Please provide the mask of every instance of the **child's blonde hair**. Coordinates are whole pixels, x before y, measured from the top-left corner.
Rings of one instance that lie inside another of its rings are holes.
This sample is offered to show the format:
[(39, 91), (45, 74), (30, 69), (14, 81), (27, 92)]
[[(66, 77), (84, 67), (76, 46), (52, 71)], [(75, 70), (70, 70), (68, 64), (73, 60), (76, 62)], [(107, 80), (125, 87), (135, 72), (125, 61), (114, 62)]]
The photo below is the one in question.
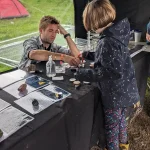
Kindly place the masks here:
[(88, 31), (92, 30), (95, 31), (100, 28), (102, 28), (106, 26), (110, 23), (114, 21), (116, 16), (116, 14), (115, 7), (111, 4), (109, 0), (94, 0), (87, 4), (87, 5), (84, 10), (83, 15), (83, 23), (86, 30)]

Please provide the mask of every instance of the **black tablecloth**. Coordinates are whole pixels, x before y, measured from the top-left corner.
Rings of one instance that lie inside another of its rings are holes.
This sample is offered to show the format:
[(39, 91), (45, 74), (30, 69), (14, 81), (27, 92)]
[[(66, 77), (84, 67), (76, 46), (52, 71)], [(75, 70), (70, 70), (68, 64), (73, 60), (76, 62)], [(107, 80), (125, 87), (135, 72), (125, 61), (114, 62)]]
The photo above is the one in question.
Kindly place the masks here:
[[(61, 101), (54, 104), (48, 108), (36, 115), (34, 120), (22, 128), (14, 134), (0, 144), (0, 150), (22, 150), (26, 149), (31, 150), (51, 150), (88, 150), (90, 146), (96, 143), (96, 140), (100, 137), (103, 143), (100, 145), (104, 145), (104, 139), (103, 114), (100, 102), (100, 96), (97, 87), (94, 85), (81, 85), (80, 90), (75, 90), (74, 85), (68, 80), (74, 76), (72, 72), (68, 70), (64, 76), (65, 81), (57, 81), (53, 83), (70, 92), (72, 95), (64, 100)], [(23, 109), (13, 102), (16, 98), (2, 90), (0, 90), (0, 98), (1, 98), (10, 103), (15, 107), (23, 111), (32, 116), (32, 115)], [(97, 121), (101, 125), (97, 129), (101, 128), (100, 132), (93, 132), (93, 122), (95, 122), (94, 113), (98, 113), (93, 109), (100, 106), (98, 116), (101, 115), (102, 121)], [(43, 62), (38, 65), (38, 69), (45, 70), (45, 62)], [(45, 72), (36, 74), (40, 76), (49, 79), (45, 76)]]
[[(35, 150), (61, 150), (89, 150), (89, 147), (96, 144), (99, 139), (99, 144), (103, 147), (105, 143), (103, 114), (102, 107), (100, 99), (100, 93), (95, 85), (82, 85), (79, 90), (75, 90), (73, 85), (69, 82), (69, 78), (73, 77), (73, 73), (69, 71), (64, 75), (65, 81), (57, 81), (53, 83), (70, 92), (72, 95), (66, 99), (56, 103), (33, 117), (36, 117), (33, 121), (22, 128), (3, 142), (0, 145), (0, 150)], [(145, 52), (142, 52), (132, 58), (135, 68), (138, 87), (142, 104), (144, 99), (146, 89), (148, 73), (149, 61), (149, 54)], [(10, 95), (2, 90), (0, 90), (0, 97), (10, 103), (15, 107), (31, 115), (13, 102), (16, 98)], [(39, 64), (38, 68), (44, 70), (45, 70), (45, 62)], [(37, 75), (47, 78), (44, 73), (38, 73)]]

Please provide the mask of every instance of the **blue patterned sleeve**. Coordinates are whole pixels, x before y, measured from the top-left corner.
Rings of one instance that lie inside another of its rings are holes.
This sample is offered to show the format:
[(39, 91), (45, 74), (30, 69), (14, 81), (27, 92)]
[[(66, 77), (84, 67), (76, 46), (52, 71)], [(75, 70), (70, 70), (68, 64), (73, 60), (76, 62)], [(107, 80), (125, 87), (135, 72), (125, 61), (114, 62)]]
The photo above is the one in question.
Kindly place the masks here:
[(77, 78), (82, 81), (87, 81), (98, 82), (102, 80), (116, 80), (122, 77), (123, 66), (124, 60), (122, 56), (122, 53), (120, 48), (114, 45), (114, 43), (108, 42), (104, 42), (99, 45), (95, 55), (95, 60), (94, 69), (79, 69), (77, 73)]

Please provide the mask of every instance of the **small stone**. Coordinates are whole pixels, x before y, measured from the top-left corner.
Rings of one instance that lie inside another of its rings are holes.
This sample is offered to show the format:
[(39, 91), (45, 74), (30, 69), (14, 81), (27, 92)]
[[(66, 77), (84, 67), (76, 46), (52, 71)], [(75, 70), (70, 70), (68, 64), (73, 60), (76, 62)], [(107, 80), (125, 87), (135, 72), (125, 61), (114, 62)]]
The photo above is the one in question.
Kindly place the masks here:
[(61, 98), (63, 97), (63, 93), (61, 92), (57, 92), (59, 93), (55, 93), (56, 98), (60, 99)]
[(35, 99), (32, 101), (32, 105), (35, 107), (39, 106), (39, 102)]
[(46, 83), (41, 81), (40, 80), (39, 85), (42, 85)]
[(21, 85), (18, 89), (19, 92), (24, 92), (26, 90), (27, 84), (26, 85), (25, 83)]

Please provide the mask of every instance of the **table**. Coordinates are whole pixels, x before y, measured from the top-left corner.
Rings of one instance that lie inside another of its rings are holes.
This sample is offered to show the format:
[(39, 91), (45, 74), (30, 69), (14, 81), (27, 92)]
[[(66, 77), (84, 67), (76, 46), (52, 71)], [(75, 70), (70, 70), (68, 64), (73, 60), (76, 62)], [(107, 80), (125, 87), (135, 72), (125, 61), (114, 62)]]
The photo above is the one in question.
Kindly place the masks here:
[[(101, 147), (103, 147), (105, 143), (103, 114), (99, 91), (95, 85), (85, 85), (80, 88), (80, 92), (74, 88), (68, 80), (72, 76), (72, 72), (68, 72), (64, 75), (65, 81), (58, 81), (54, 83), (59, 86), (72, 93), (72, 96), (66, 99), (51, 106), (45, 110), (35, 116), (35, 120), (28, 124), (10, 137), (2, 143), (0, 145), (0, 150), (35, 150), (33, 149), (40, 150), (50, 150), (48, 149), (57, 150), (88, 150), (91, 146), (96, 144), (99, 138)], [(149, 64), (149, 54), (146, 52), (141, 52), (132, 58), (135, 68), (137, 82), (142, 104), (144, 99), (147, 83), (148, 72)], [(0, 98), (4, 99), (10, 103), (15, 107), (20, 109), (27, 113), (28, 113), (13, 102), (16, 99), (2, 90), (0, 90)], [(45, 62), (43, 62), (38, 65), (39, 69), (45, 70)], [(45, 73), (42, 74), (36, 74), (46, 78)]]
[[(93, 123), (95, 119), (94, 117), (94, 110), (99, 102), (100, 95), (98, 95), (98, 90), (96, 86), (92, 85), (82, 85), (79, 93), (79, 90), (75, 90), (71, 83), (69, 82), (69, 78), (71, 78), (73, 73), (69, 71), (64, 75), (65, 81), (56, 81), (55, 84), (64, 89), (72, 93), (72, 95), (66, 99), (62, 101), (56, 103), (51, 106), (40, 113), (34, 116), (35, 118), (33, 121), (22, 128), (14, 134), (0, 144), (0, 150), (35, 150), (33, 149), (40, 150), (50, 150), (48, 149), (57, 150), (88, 150), (90, 146), (91, 140), (91, 135), (93, 128)], [(2, 90), (0, 90), (0, 98), (1, 98), (10, 103), (15, 107), (33, 116), (13, 102), (16, 98)], [(45, 62), (37, 64), (39, 69), (45, 70)], [(36, 74), (42, 77), (47, 78), (44, 73), (38, 73)], [(105, 138), (104, 137), (104, 130), (102, 130), (101, 139)], [(95, 141), (93, 140), (98, 138), (96, 136), (92, 136), (93, 144)], [(103, 121), (100, 121), (102, 126), (101, 129), (104, 129), (103, 125)], [(101, 111), (100, 115), (102, 115), (102, 111)], [(101, 107), (100, 103), (98, 106)]]

